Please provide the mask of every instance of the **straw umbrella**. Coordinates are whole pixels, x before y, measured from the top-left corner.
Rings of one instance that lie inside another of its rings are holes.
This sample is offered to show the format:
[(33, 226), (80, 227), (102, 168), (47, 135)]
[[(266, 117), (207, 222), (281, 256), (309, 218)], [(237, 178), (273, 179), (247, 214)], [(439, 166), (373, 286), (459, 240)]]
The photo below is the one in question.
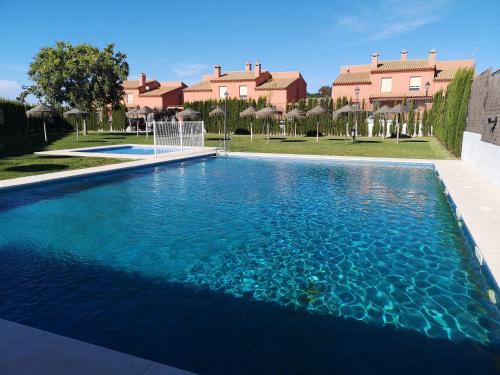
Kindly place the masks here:
[(46, 124), (45, 118), (47, 117), (51, 117), (57, 115), (58, 113), (55, 109), (45, 104), (40, 104), (25, 112), (28, 118), (29, 117), (41, 117), (43, 121), (43, 125), (44, 137), (45, 142), (48, 142)]
[[(255, 115), (257, 119), (264, 119), (268, 120), (274, 116), (282, 113), (273, 107), (269, 106), (268, 106), (256, 112)], [(267, 144), (269, 144), (269, 121), (266, 121), (267, 129)]]
[(386, 120), (385, 115), (391, 111), (391, 107), (385, 105), (375, 111), (374, 112), (375, 116), (376, 115), (378, 114), (383, 116), (383, 123), (382, 130), (383, 138), (385, 138), (387, 132), (386, 125)]
[[(403, 122), (404, 122), (404, 113), (406, 113), (410, 112), (410, 108), (408, 106), (401, 104), (399, 104), (395, 106), (387, 113), (401, 114)], [(399, 143), (399, 139), (400, 125), (398, 121), (397, 126), (397, 143)]]
[[(132, 118), (134, 119), (138, 110), (137, 108), (134, 108), (126, 112), (126, 117), (128, 118)], [(132, 125), (129, 120), (130, 130), (132, 130), (131, 125)], [(138, 135), (138, 124), (136, 124), (137, 126), (137, 137)]]
[[(352, 113), (359, 112), (360, 110), (358, 107), (353, 105), (347, 104), (334, 112), (335, 117), (336, 116), (340, 114), (347, 113)], [(346, 126), (346, 137), (345, 139), (347, 143), (348, 135), (348, 122), (347, 120), (345, 124)]]
[(317, 118), (316, 137), (316, 142), (319, 142), (319, 118), (326, 115), (330, 112), (319, 104), (317, 106), (310, 110), (306, 112), (306, 117), (315, 117)]
[(296, 128), (296, 121), (294, 120), (302, 119), (306, 117), (306, 112), (297, 108), (294, 109), (285, 114), (286, 118), (292, 120), (292, 124), (294, 125), (294, 137), (298, 136), (297, 135)]
[(240, 113), (240, 117), (244, 118), (245, 117), (250, 117), (250, 129), (251, 141), (253, 141), (253, 123), (252, 119), (256, 117), (257, 110), (252, 106), (250, 106)]
[[(73, 109), (72, 109), (63, 113), (64, 116), (67, 117), (80, 117), (82, 118), (89, 113), (86, 112), (76, 108), (75, 108)], [(78, 121), (76, 124), (77, 142), (79, 139), (79, 132)], [(82, 120), (85, 121), (85, 119)]]
[[(224, 117), (224, 110), (222, 110), (218, 105), (216, 108), (209, 113), (209, 117), (213, 117), (217, 118)], [(221, 130), (220, 127), (220, 122), (218, 122), (218, 134), (220, 135)]]
[(195, 120), (199, 118), (201, 114), (198, 112), (190, 108), (187, 108), (182, 111), (181, 111), (176, 114), (176, 118), (180, 120), (180, 121), (191, 120)]
[[(154, 113), (154, 110), (147, 106), (144, 106), (144, 107), (140, 109), (135, 112), (135, 115), (140, 115), (144, 116), (146, 125), (145, 130), (146, 128), (146, 139), (148, 139), (148, 134), (147, 119), (150, 114)], [(139, 135), (139, 127), (137, 123), (137, 138)]]

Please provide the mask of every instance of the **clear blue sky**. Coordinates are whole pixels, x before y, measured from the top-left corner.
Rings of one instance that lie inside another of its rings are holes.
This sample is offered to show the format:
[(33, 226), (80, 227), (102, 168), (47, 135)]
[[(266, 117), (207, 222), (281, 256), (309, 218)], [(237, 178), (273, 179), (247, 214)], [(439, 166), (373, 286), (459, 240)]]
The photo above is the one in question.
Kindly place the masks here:
[(132, 77), (142, 71), (152, 78), (160, 80), (182, 80), (189, 84), (198, 81), (203, 73), (211, 73), (213, 64), (221, 64), (224, 70), (241, 70), (247, 60), (262, 62), (264, 70), (300, 70), (308, 83), (308, 91), (312, 92), (334, 80), (341, 65), (368, 63), (371, 52), (378, 51), (383, 59), (399, 58), (399, 51), (404, 48), (408, 49), (410, 58), (425, 58), (430, 48), (438, 49), (438, 59), (476, 58), (478, 71), (500, 67), (500, 50), (498, 42), (500, 35), (500, 0), (471, 1), (449, 0), (415, 1), (388, 0), (374, 1), (225, 1), (127, 1), (65, 1), (0, 0), (0, 97), (16, 97), (21, 85), (30, 84), (25, 73), (38, 48), (53, 45), (58, 39), (74, 43), (87, 42), (101, 47), (110, 42), (115, 43), (117, 49), (127, 54)]

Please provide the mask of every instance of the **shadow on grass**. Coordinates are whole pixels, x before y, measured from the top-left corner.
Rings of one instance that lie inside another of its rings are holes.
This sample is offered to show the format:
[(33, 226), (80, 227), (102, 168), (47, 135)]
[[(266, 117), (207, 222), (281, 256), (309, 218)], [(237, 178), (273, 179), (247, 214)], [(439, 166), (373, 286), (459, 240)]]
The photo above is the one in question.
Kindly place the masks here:
[(81, 140), (77, 142), (81, 143), (108, 143), (107, 141), (103, 140)]
[(37, 157), (38, 159), (51, 160), (64, 159), (73, 158), (73, 156), (57, 155), (41, 155)]
[(206, 140), (210, 141), (214, 141), (223, 140), (223, 137), (219, 137), (221, 138), (206, 138)]
[(269, 137), (270, 140), (286, 140), (286, 138), (284, 137)]
[(306, 142), (306, 140), (302, 140), (290, 139), (283, 139), (282, 142), (295, 143)]
[(353, 143), (363, 144), (361, 143), (376, 144), (380, 144), (384, 143), (382, 141), (370, 140), (358, 140)]
[(14, 172), (49, 172), (60, 171), (66, 169), (70, 168), (69, 167), (68, 165), (58, 164), (33, 164), (31, 165), (26, 165), (9, 167), (5, 169), (5, 171)]
[(428, 141), (426, 140), (401, 140), (402, 143), (428, 143)]
[(102, 139), (111, 140), (125, 139), (128, 138), (124, 136), (120, 136), (112, 137), (114, 136), (111, 136), (107, 137), (102, 137)]

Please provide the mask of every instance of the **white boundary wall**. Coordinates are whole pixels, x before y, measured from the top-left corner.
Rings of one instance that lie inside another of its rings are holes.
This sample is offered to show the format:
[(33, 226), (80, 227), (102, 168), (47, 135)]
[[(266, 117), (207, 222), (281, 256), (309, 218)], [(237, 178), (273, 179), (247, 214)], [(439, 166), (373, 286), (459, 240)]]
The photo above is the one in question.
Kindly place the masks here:
[(495, 185), (500, 186), (500, 146), (490, 143), (481, 141), (481, 134), (465, 131), (463, 136), (462, 153), (461, 158), (467, 163), (475, 168), (487, 177)]

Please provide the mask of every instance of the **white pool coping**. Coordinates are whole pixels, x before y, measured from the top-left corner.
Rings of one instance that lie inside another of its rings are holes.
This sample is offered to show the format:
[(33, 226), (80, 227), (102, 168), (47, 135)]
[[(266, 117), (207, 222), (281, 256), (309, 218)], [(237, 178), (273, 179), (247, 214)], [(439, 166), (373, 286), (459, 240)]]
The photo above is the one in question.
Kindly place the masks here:
[(193, 147), (187, 148), (188, 150), (181, 152), (182, 151), (174, 152), (169, 152), (165, 154), (161, 154), (156, 157), (154, 155), (126, 154), (119, 154), (92, 152), (86, 152), (80, 150), (91, 150), (108, 149), (128, 147), (149, 148), (154, 150), (154, 146), (147, 144), (134, 144), (123, 144), (100, 146), (86, 147), (82, 147), (69, 149), (65, 149), (46, 151), (35, 152), (36, 155), (68, 156), (77, 157), (97, 157), (119, 159), (131, 159), (135, 160), (140, 159), (154, 159), (172, 156), (183, 155), (187, 153), (202, 152), (209, 150), (216, 150), (213, 148), (197, 148)]
[(0, 375), (65, 375), (69, 374), (79, 375), (188, 375), (193, 373), (155, 362), (84, 342), (5, 320), (0, 318)]

